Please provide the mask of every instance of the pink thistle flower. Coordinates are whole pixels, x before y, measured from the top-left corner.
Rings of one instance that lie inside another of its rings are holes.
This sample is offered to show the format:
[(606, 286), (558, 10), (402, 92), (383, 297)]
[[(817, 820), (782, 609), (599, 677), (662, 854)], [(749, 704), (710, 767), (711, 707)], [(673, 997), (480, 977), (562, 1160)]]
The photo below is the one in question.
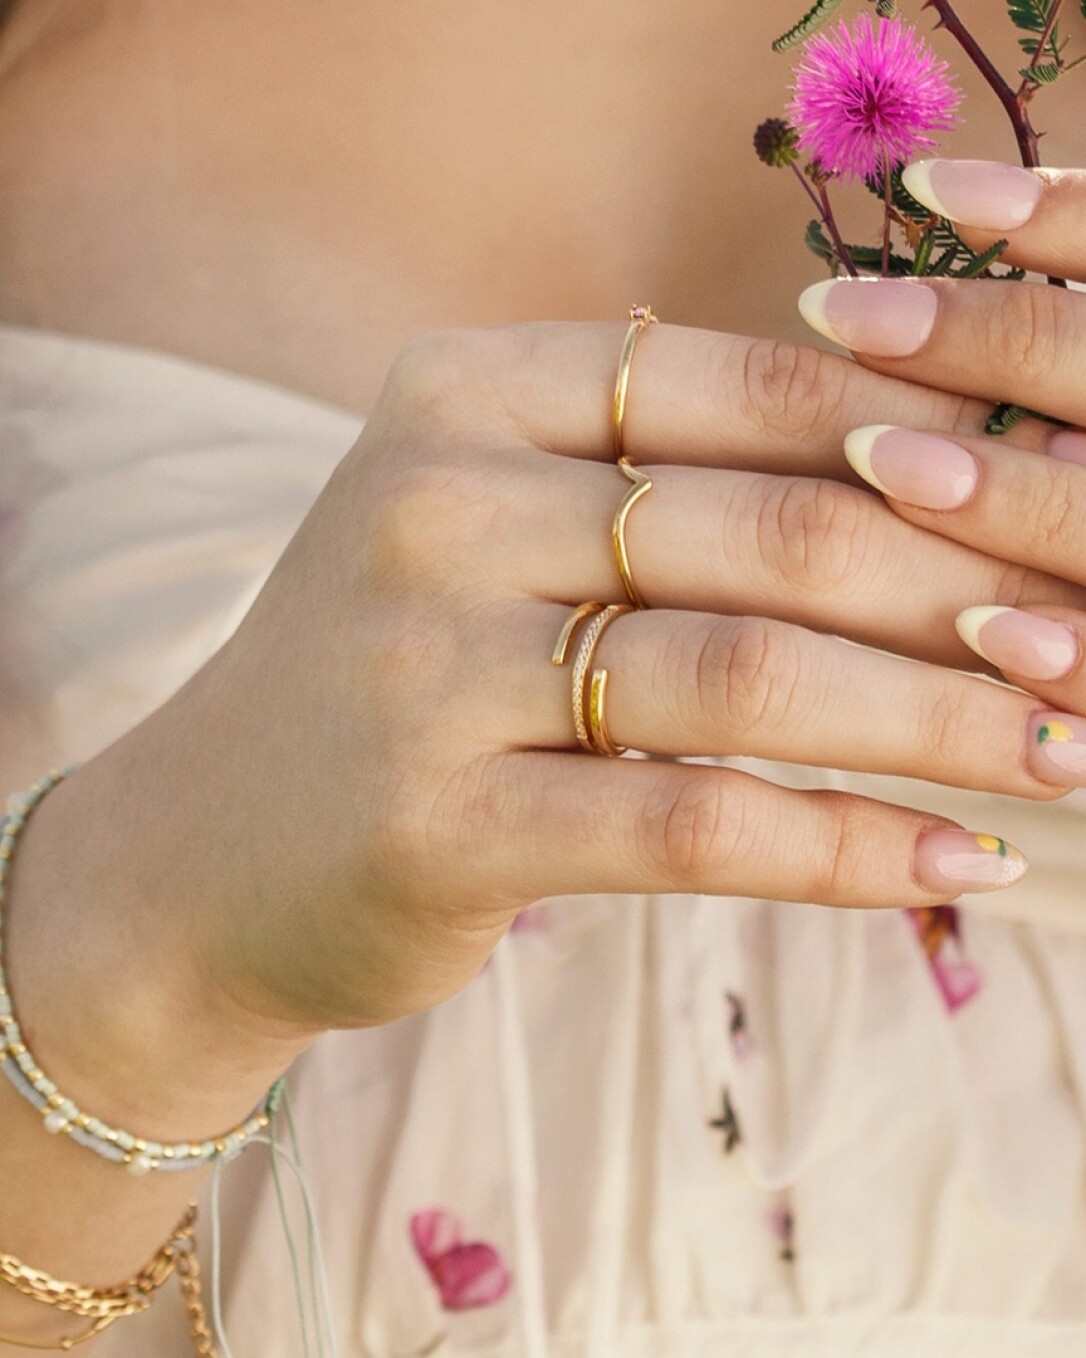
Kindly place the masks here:
[(949, 130), (959, 121), (955, 114), (963, 96), (947, 75), (947, 63), (940, 61), (914, 28), (899, 19), (874, 21), (865, 13), (857, 18), (852, 30), (842, 21), (833, 32), (819, 34), (808, 41), (794, 73), (793, 98), (786, 112), (799, 133), (798, 147), (826, 170), (848, 178), (866, 179), (881, 174), (886, 159), (894, 169), (937, 145), (930, 133)]

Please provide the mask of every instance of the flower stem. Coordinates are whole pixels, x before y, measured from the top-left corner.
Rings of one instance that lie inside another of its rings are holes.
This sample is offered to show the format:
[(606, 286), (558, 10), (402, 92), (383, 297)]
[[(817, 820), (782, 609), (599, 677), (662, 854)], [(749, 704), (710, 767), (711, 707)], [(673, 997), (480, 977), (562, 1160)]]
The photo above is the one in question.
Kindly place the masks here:
[(953, 7), (952, 0), (925, 0), (923, 8), (933, 8), (939, 16), (937, 27), (945, 27), (958, 42), (1004, 106), (1012, 125), (1023, 165), (1034, 168), (1040, 164), (1038, 149), (1038, 135), (1032, 126), (1027, 108), (1016, 96), (1015, 92), (999, 72), (965, 26)]
[(888, 152), (884, 150), (882, 171), (883, 175), (884, 219), (881, 270), (881, 277), (886, 278), (889, 274), (891, 227), (893, 208), (892, 170)]
[[(1027, 68), (1027, 72), (1016, 94), (1016, 98), (1019, 103), (1024, 103), (1028, 97), (1030, 89), (1036, 82), (1031, 81), (1030, 76), (1043, 57), (1046, 49), (1052, 36), (1062, 8), (1064, 0), (1054, 0), (1051, 11), (1036, 50)], [(1054, 47), (1053, 57), (1059, 64), (1059, 56)]]
[[(1030, 90), (1025, 81), (1017, 93), (1003, 77), (966, 27), (953, 7), (952, 0), (924, 0), (923, 8), (933, 8), (938, 16), (937, 27), (945, 27), (957, 41), (1002, 103), (1011, 122), (1023, 166), (1034, 169), (1040, 165), (1039, 146), (1039, 135), (1034, 128), (1029, 115), (1028, 100)], [(1046, 30), (1043, 42), (1047, 42), (1064, 0), (1054, 0), (1050, 26)], [(1067, 288), (1066, 280), (1050, 276), (1047, 281), (1054, 286)]]
[(841, 264), (851, 276), (857, 277), (858, 273), (848, 249), (840, 235), (824, 185), (820, 187), (820, 191), (818, 196), (805, 176), (793, 162), (790, 167), (807, 195), (811, 200), (823, 224), (829, 233)]

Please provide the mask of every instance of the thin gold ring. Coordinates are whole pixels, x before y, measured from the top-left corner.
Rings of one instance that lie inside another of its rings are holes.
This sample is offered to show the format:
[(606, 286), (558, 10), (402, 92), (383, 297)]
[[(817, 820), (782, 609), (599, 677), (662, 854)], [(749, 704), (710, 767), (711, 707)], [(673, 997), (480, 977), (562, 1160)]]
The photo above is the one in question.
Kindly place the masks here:
[(625, 340), (620, 359), (614, 394), (612, 415), (613, 449), (616, 460), (623, 455), (623, 424), (629, 379), (637, 342), (642, 331), (650, 324), (658, 323), (658, 319), (653, 313), (650, 305), (633, 305), (629, 311), (630, 324)]
[(613, 757), (624, 753), (627, 747), (616, 746), (607, 734), (604, 707), (609, 671), (602, 668), (591, 668), (595, 653), (604, 631), (618, 616), (635, 610), (628, 604), (612, 604), (597, 613), (582, 635), (572, 674), (572, 704), (574, 731), (581, 747), (591, 753)]
[(622, 473), (633, 483), (617, 509), (612, 522), (612, 541), (616, 562), (628, 600), (635, 609), (643, 609), (647, 607), (634, 581), (625, 535), (626, 522), (633, 505), (653, 487), (650, 476), (633, 466), (623, 454), (617, 464)]

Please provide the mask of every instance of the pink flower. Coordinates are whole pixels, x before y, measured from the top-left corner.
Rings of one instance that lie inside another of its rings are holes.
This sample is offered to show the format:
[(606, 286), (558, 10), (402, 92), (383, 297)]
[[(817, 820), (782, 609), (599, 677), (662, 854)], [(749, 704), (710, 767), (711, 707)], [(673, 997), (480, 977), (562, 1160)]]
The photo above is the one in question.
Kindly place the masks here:
[(894, 169), (937, 144), (929, 133), (952, 128), (959, 121), (954, 114), (963, 96), (947, 76), (947, 63), (938, 60), (916, 30), (899, 19), (874, 21), (866, 13), (858, 17), (852, 30), (842, 21), (833, 31), (818, 34), (806, 43), (792, 86), (794, 97), (786, 111), (799, 133), (798, 147), (824, 169), (851, 178), (868, 178), (881, 173), (886, 158)]
[(410, 1220), (411, 1235), (416, 1250), (440, 1294), (442, 1308), (452, 1311), (465, 1310), (492, 1304), (502, 1299), (510, 1288), (510, 1275), (498, 1252), (490, 1245), (479, 1242), (463, 1243), (460, 1221), (445, 1210), (435, 1209), (413, 1214)]

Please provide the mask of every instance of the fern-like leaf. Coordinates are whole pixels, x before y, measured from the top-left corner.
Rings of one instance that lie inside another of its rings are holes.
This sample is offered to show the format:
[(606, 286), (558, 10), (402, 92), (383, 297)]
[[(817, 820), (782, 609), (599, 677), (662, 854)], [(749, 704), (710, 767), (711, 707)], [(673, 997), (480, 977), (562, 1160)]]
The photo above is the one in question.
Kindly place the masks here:
[(1011, 430), (1027, 416), (1032, 413), (1026, 408), (1008, 403), (1000, 403), (992, 412), (985, 423), (985, 432), (990, 435), (995, 436), (1003, 435)]
[(1007, 9), (1012, 22), (1016, 27), (1028, 32), (1043, 33), (1049, 18), (1054, 0), (1007, 0)]
[(1027, 81), (1040, 85), (1049, 85), (1055, 83), (1062, 73), (1063, 69), (1058, 63), (1038, 63), (1036, 66), (1021, 68), (1019, 74)]
[(772, 44), (772, 51), (779, 53), (789, 49), (809, 36), (829, 20), (844, 0), (817, 0), (812, 7), (797, 24), (779, 37)]
[(1009, 241), (1005, 239), (1001, 239), (983, 253), (976, 255), (954, 276), (960, 278), (973, 278), (978, 277), (987, 272), (991, 266), (1008, 247)]

